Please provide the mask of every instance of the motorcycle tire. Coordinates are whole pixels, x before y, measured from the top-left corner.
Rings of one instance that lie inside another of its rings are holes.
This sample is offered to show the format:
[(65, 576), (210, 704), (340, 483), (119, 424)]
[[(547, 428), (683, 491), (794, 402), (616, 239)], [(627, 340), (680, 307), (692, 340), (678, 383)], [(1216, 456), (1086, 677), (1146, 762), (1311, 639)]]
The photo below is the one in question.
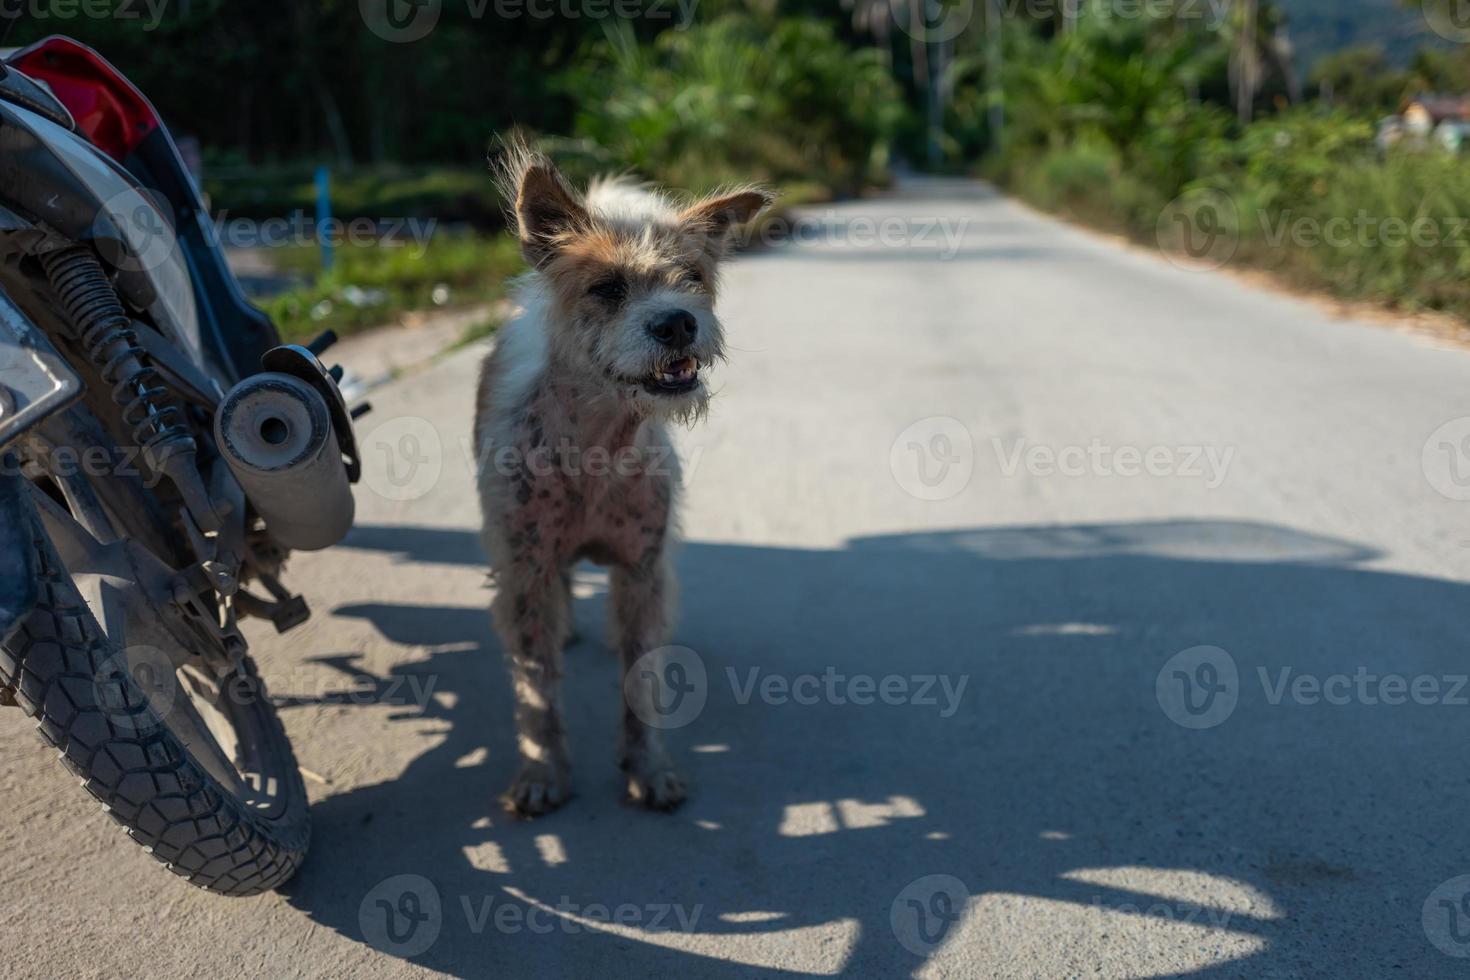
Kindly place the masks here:
[(40, 523), (34, 520), (30, 536), (37, 573), (37, 601), (0, 643), (0, 679), (35, 723), (42, 738), (58, 751), (59, 758), (126, 833), (174, 873), (207, 890), (229, 896), (249, 896), (278, 887), (291, 878), (302, 865), (311, 837), (305, 788), (289, 742), (251, 659), (243, 656), (229, 681), (246, 694), (232, 720), (237, 738), (248, 741), (268, 761), (276, 783), (276, 804), (267, 810), (248, 805), (205, 768), (154, 710), (143, 688), (131, 676), (70, 577)]

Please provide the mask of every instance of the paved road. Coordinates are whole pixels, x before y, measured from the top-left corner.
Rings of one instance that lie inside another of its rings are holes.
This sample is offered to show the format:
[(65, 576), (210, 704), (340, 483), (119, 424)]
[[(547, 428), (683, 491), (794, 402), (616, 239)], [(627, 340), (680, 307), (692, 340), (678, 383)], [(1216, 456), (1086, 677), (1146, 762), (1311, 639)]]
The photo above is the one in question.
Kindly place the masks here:
[[(29, 975), (644, 976), (991, 976), (1422, 977), (1463, 975), (1467, 930), (1470, 806), (1465, 638), (1470, 635), (1470, 503), (1458, 501), (1462, 442), (1470, 414), (1470, 356), (1377, 326), (1330, 320), (1313, 307), (1093, 239), (963, 183), (924, 183), (892, 198), (842, 205), (803, 230), (800, 244), (751, 255), (731, 273), (725, 310), (737, 350), (708, 425), (682, 440), (690, 460), (681, 642), (705, 667), (704, 710), (672, 736), (694, 796), (675, 816), (650, 815), (620, 806), (612, 759), (618, 696), (614, 659), (599, 642), (605, 577), (580, 573), (568, 697), (580, 795), (566, 810), (533, 824), (507, 820), (493, 802), (512, 774), (510, 695), (490, 628), (465, 442), (478, 352), (464, 351), (380, 390), (365, 428), (370, 460), (358, 527), (345, 547), (295, 563), (318, 617), (284, 642), (262, 634), (258, 644), (304, 766), (331, 781), (314, 785), (315, 856), (286, 894), (231, 902), (192, 892), (131, 849), (11, 712), (1, 717), (0, 887), (7, 972)], [(405, 886), (440, 911), (394, 947), (378, 899), (406, 912)], [(925, 228), (935, 217), (961, 223), (957, 242)]]

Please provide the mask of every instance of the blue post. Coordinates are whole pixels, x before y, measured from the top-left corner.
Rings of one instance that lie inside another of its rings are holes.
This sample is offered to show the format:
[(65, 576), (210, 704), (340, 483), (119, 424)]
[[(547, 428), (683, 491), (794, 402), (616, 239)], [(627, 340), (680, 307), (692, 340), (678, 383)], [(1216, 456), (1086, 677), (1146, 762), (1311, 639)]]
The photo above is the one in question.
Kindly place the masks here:
[(330, 194), (330, 171), (326, 166), (317, 167), (315, 178), (317, 199), (317, 229), (319, 245), (321, 250), (321, 265), (323, 274), (330, 274), (334, 266), (334, 255), (331, 228), (332, 216)]

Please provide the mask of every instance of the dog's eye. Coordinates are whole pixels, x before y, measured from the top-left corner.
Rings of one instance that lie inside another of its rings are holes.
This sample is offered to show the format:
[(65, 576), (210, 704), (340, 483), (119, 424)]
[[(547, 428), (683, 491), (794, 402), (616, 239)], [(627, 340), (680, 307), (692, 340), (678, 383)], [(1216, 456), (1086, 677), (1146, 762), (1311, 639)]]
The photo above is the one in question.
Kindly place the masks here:
[(589, 290), (589, 294), (611, 303), (619, 303), (626, 297), (628, 289), (626, 281), (620, 277), (611, 277), (595, 284)]
[(683, 282), (689, 285), (700, 286), (704, 284), (705, 278), (702, 270), (697, 267), (690, 267), (684, 271)]

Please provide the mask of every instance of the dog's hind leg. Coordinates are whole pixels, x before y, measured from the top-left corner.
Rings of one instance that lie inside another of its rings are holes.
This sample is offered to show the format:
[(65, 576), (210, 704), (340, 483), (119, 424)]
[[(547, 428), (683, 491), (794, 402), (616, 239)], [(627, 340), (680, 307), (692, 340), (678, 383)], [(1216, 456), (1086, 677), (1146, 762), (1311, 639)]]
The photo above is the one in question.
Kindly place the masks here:
[(499, 574), (498, 589), (492, 608), (496, 629), (507, 654), (516, 696), (516, 723), (521, 767), (505, 797), (508, 809), (525, 816), (535, 816), (557, 808), (570, 797), (570, 762), (561, 697), (562, 653), (569, 629), (568, 593), (560, 573)]
[[(624, 708), (620, 741), (620, 767), (627, 775), (629, 800), (651, 808), (669, 810), (681, 803), (687, 795), (656, 730), (643, 720), (659, 716), (654, 701), (661, 693), (656, 682), (628, 676), (643, 655), (667, 643), (672, 617), (674, 582), (668, 556), (663, 553), (649, 563), (632, 568), (616, 567), (611, 571), (609, 595), (613, 637), (619, 653), (623, 678)], [(647, 661), (639, 669), (648, 668)]]
[(566, 603), (568, 627), (564, 644), (564, 648), (573, 647), (581, 641), (582, 636), (576, 625), (575, 619), (574, 570), (569, 568), (562, 572), (562, 585)]

